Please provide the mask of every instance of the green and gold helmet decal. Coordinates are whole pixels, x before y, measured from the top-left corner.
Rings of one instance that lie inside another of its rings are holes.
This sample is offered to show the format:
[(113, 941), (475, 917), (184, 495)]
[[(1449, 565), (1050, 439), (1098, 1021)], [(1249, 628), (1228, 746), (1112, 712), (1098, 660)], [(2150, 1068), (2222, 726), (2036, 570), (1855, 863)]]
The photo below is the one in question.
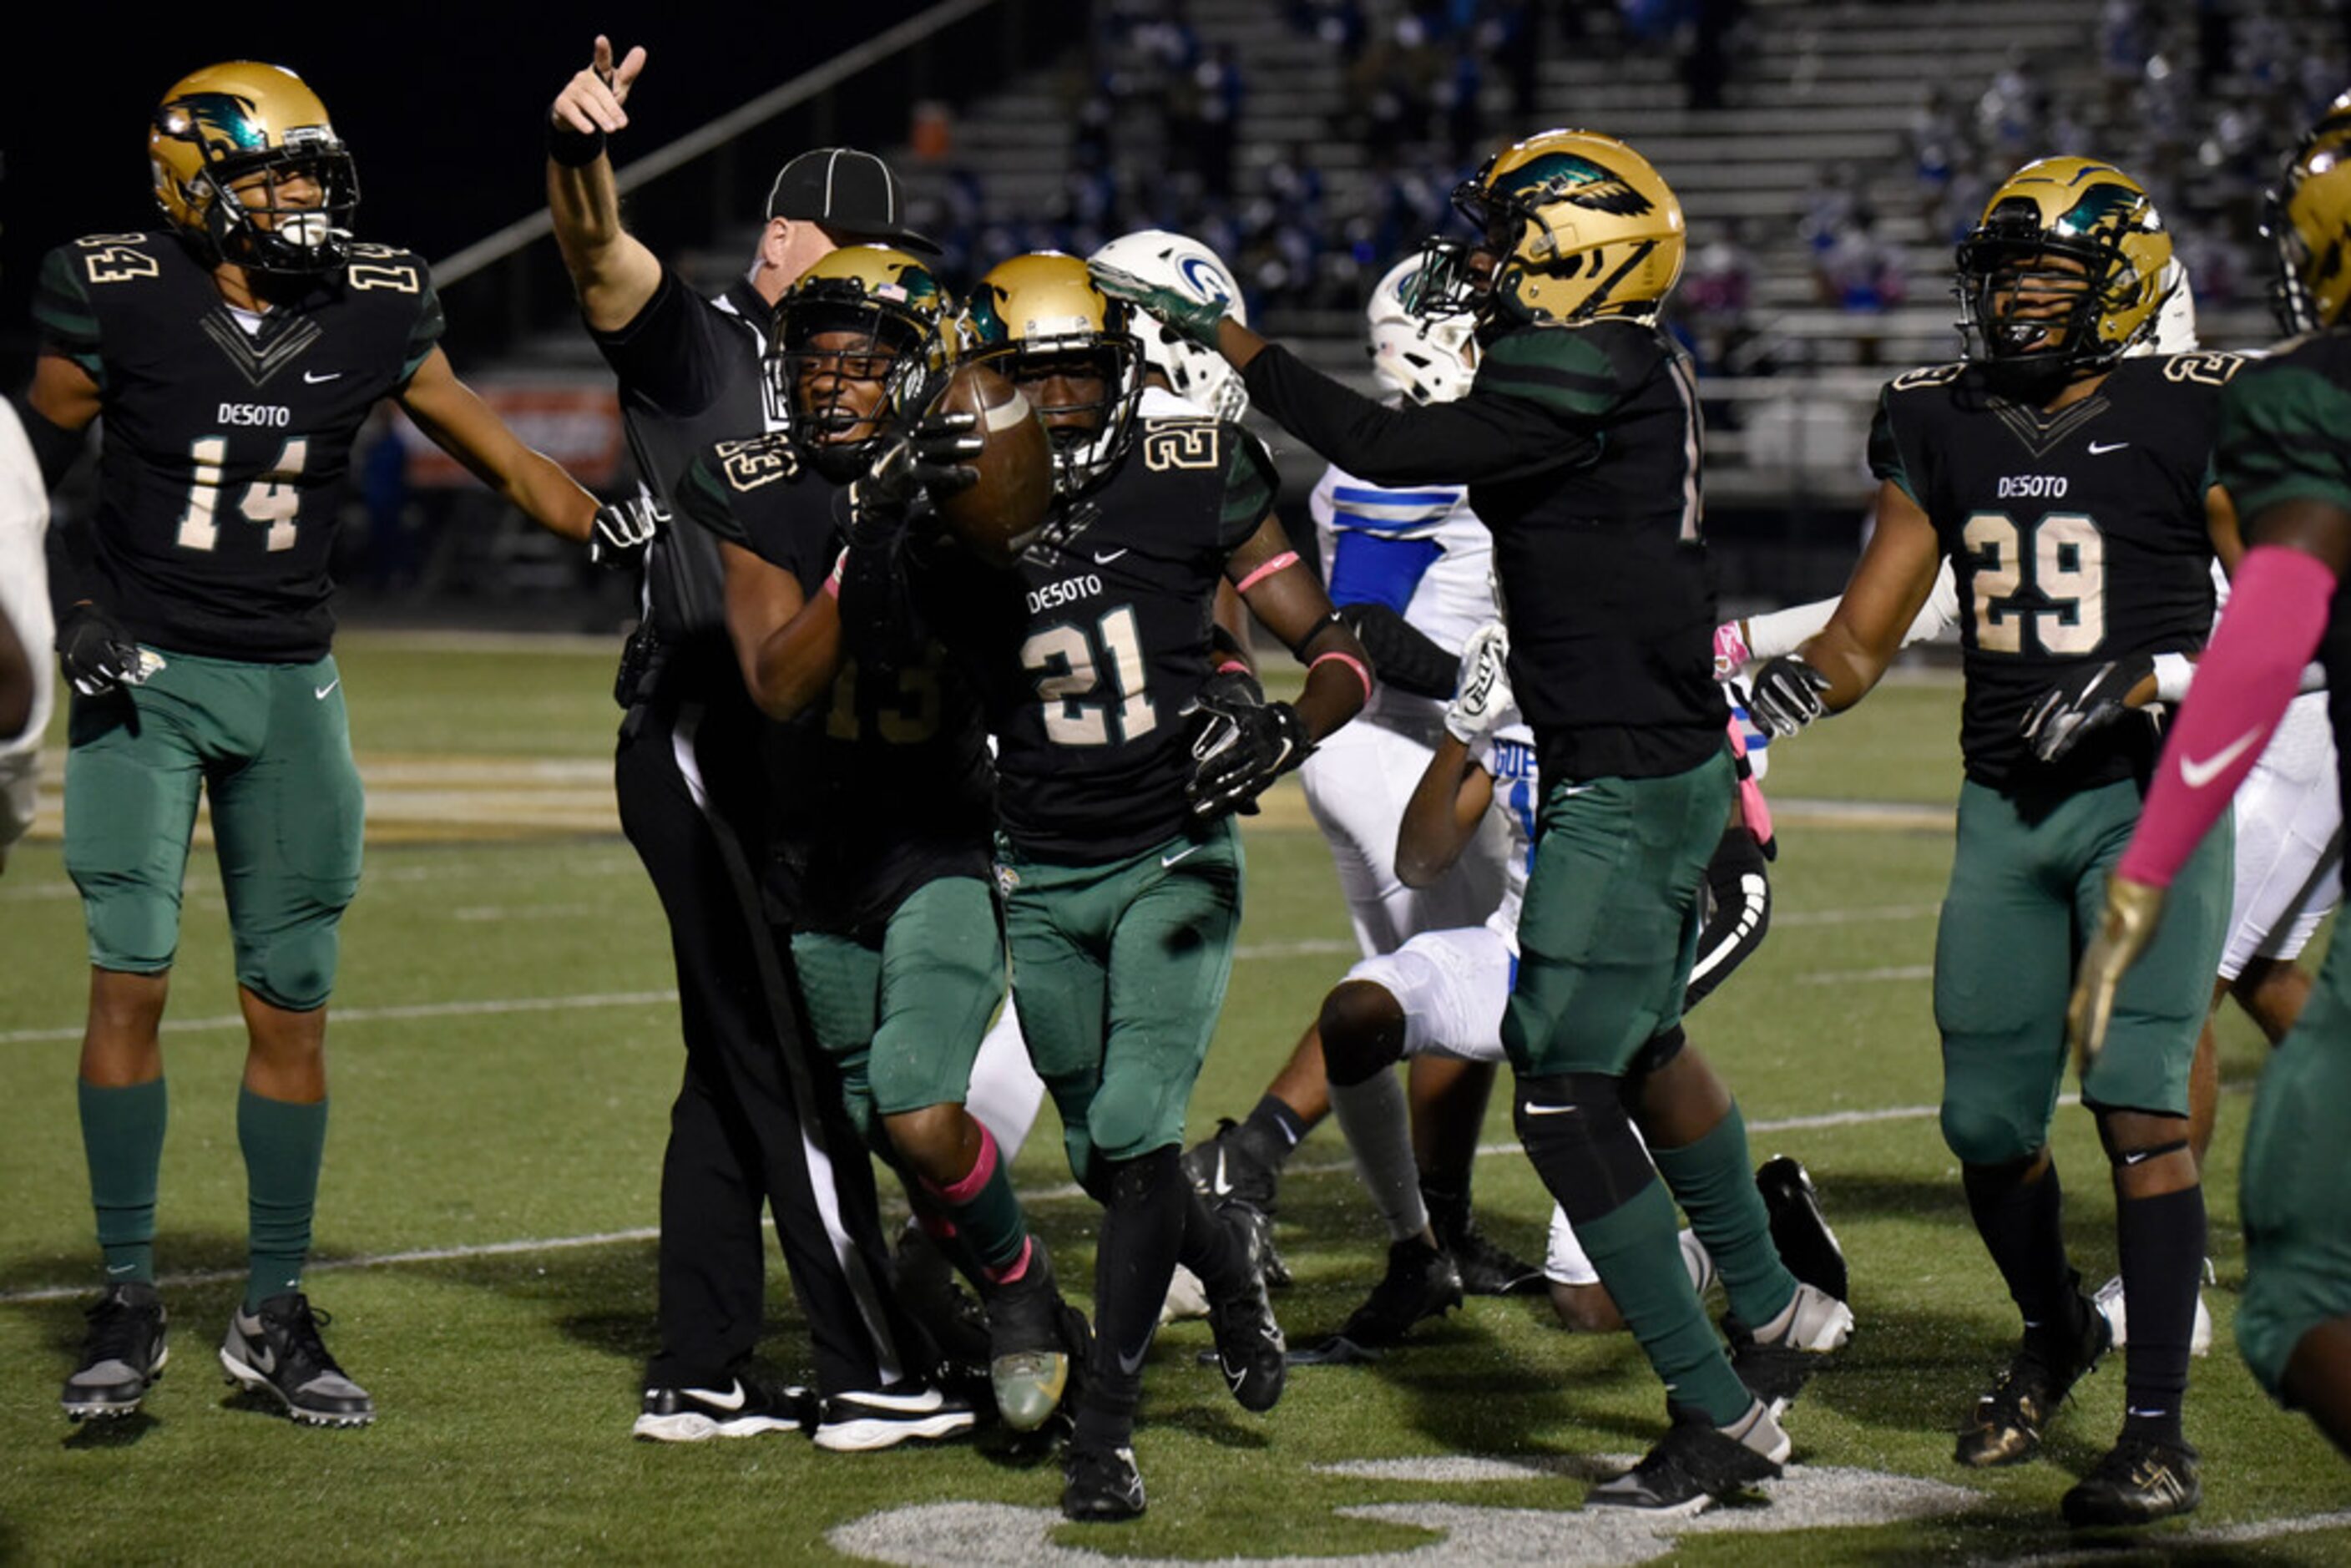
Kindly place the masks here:
[(2076, 375), (2102, 371), (2135, 347), (2152, 340), (2166, 297), (2178, 279), (2171, 240), (2151, 199), (2141, 183), (2111, 164), (2072, 156), (2039, 160), (2018, 170), (1992, 193), (1977, 225), (1957, 248), (1958, 285), (1970, 359)]
[(164, 216), (212, 263), (228, 262), (267, 273), (302, 275), (331, 271), (347, 259), (350, 223), (360, 196), (354, 165), (318, 96), (298, 77), (279, 66), (235, 60), (205, 68), (170, 88), (150, 120), (149, 151), (154, 193)]
[(861, 471), (881, 444), (919, 415), (953, 358), (953, 304), (928, 266), (910, 254), (877, 244), (839, 247), (817, 259), (789, 287), (778, 303), (776, 352), (769, 364), (772, 404), (820, 465), (841, 478)]
[(1484, 311), (1489, 323), (1563, 323), (1606, 317), (1653, 319), (1680, 275), (1686, 253), (1685, 216), (1673, 191), (1643, 156), (1624, 141), (1589, 131), (1553, 130), (1519, 142), (1498, 153), (1455, 192), (1455, 204), (1481, 232), (1494, 264)]
[(2290, 334), (2318, 330), (2342, 324), (2351, 296), (2351, 92), (2334, 100), (2287, 161), (2281, 181), (2265, 202), (2263, 229), (2275, 253), (2274, 304), (2281, 324)]
[[(1102, 294), (1082, 259), (1046, 250), (1017, 256), (995, 266), (973, 287), (959, 324), (963, 353), (984, 361), (1023, 389), (1039, 409), (1054, 441), (1057, 489), (1067, 497), (1081, 495), (1107, 478), (1125, 455), (1143, 387), (1141, 349), (1131, 329), (1128, 307)], [(1098, 396), (1058, 392), (1052, 371), (1078, 371), (1074, 380), (1098, 383)]]

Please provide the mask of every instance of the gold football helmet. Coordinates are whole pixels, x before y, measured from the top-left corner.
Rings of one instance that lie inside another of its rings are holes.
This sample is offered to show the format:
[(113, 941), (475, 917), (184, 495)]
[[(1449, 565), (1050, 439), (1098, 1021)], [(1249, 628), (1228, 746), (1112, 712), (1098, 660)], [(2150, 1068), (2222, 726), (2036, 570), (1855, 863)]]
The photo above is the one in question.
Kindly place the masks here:
[(769, 362), (770, 393), (791, 432), (821, 468), (841, 478), (862, 472), (883, 441), (919, 415), (951, 357), (951, 302), (926, 265), (910, 254), (876, 244), (840, 247), (817, 259), (778, 300), (775, 352)]
[(1494, 263), (1480, 312), (1486, 324), (1563, 323), (1605, 317), (1653, 319), (1681, 274), (1686, 250), (1685, 222), (1680, 202), (1649, 162), (1625, 142), (1596, 132), (1554, 129), (1499, 152), (1454, 192), (1454, 204), (1485, 236), (1484, 253)]
[[(313, 275), (335, 270), (346, 258), (359, 189), (352, 158), (333, 131), (324, 104), (298, 77), (282, 68), (255, 61), (233, 61), (201, 69), (172, 86), (152, 117), (148, 141), (154, 191), (164, 215), (214, 264), (227, 262), (267, 273)], [(287, 202), (282, 186), (294, 180), (308, 180), (319, 192), (314, 204)], [(242, 197), (233, 187), (264, 177)]]
[(1046, 250), (1017, 256), (995, 266), (975, 285), (961, 318), (963, 352), (986, 362), (1021, 388), (1039, 410), (1054, 441), (1057, 490), (1065, 497), (1076, 497), (1106, 479), (1118, 465), (1132, 436), (1142, 387), (1141, 351), (1126, 304), (1108, 298), (1097, 288), (1082, 259)]
[(2345, 93), (2329, 106), (2287, 162), (2283, 177), (2265, 203), (2263, 230), (2274, 247), (2277, 270), (2274, 304), (2282, 326), (2292, 335), (2323, 329), (2341, 323), (2351, 297), (2351, 93)]
[(2121, 170), (2094, 160), (2067, 156), (2038, 160), (2017, 171), (1993, 193), (1977, 226), (1957, 248), (1958, 285), (1970, 358), (2019, 369), (2062, 370), (2074, 376), (2105, 368), (2142, 341), (2152, 340), (2171, 283), (2172, 242), (2147, 190)]

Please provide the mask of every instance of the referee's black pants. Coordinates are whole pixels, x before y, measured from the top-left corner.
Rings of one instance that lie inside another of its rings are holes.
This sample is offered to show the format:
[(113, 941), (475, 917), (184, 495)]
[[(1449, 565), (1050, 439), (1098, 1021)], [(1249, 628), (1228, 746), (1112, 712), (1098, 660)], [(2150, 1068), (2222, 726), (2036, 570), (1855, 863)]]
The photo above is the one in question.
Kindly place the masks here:
[(766, 721), (737, 694), (704, 704), (657, 699), (632, 712), (616, 752), (616, 788), (623, 829), (655, 884), (671, 929), (687, 1061), (663, 1166), (658, 1273), (659, 1349), (647, 1371), (647, 1386), (726, 1386), (760, 1333), (764, 1283), (763, 1204), (772, 1208), (778, 1240), (809, 1327), (820, 1393), (867, 1390), (928, 1369), (901, 1360), (916, 1346), (887, 1290), (887, 1259), (870, 1156), (848, 1119), (828, 1063), (802, 1046), (778, 937), (768, 924), (752, 867), (763, 793), (756, 727)]

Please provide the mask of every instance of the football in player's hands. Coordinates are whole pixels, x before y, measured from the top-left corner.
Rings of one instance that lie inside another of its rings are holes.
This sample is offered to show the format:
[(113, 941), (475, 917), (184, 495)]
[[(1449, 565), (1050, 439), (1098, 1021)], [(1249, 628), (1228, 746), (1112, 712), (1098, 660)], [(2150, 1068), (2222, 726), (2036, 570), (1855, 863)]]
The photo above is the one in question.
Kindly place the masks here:
[(1054, 477), (1051, 439), (1034, 404), (1010, 382), (984, 363), (969, 362), (957, 366), (932, 403), (922, 430), (956, 419), (956, 451), (936, 450), (934, 468), (949, 465), (967, 478), (929, 483), (932, 500), (946, 530), (982, 559), (998, 566), (1009, 565), (1045, 520), (1052, 504)]
[(1773, 737), (1792, 736), (1825, 713), (1823, 695), (1833, 684), (1829, 676), (1793, 654), (1776, 657), (1758, 669), (1752, 683), (1750, 714), (1761, 728)]

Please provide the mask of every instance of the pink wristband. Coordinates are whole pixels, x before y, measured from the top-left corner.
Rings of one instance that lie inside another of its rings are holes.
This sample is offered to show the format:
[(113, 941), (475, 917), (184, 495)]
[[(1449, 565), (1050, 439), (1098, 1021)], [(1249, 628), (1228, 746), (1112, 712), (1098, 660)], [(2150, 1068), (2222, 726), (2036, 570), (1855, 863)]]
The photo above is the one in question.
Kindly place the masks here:
[(1309, 665), (1309, 673), (1324, 662), (1336, 660), (1343, 663), (1354, 672), (1362, 683), (1365, 700), (1369, 701), (1374, 692), (1374, 682), (1371, 674), (1363, 663), (1352, 655), (1343, 652), (1332, 651), (1316, 657)]
[(848, 552), (845, 548), (840, 552), (823, 585), (824, 591), (837, 601), (841, 592), (841, 586)]
[(1238, 658), (1228, 656), (1225, 660), (1216, 665), (1214, 673), (1218, 675), (1237, 673), (1246, 674), (1255, 674), (1247, 664)]
[(2231, 598), (2166, 744), (2138, 827), (2116, 868), (2117, 875), (2149, 886), (2167, 887), (2223, 811), (2261, 756), (2292, 699), (2327, 625), (2336, 579), (2325, 565), (2303, 550), (2275, 545), (2257, 547), (2247, 553), (2234, 580)]
[(1295, 551), (1283, 551), (1249, 573), (1236, 585), (1238, 591), (1244, 594), (1265, 579), (1298, 563), (1300, 558)]

